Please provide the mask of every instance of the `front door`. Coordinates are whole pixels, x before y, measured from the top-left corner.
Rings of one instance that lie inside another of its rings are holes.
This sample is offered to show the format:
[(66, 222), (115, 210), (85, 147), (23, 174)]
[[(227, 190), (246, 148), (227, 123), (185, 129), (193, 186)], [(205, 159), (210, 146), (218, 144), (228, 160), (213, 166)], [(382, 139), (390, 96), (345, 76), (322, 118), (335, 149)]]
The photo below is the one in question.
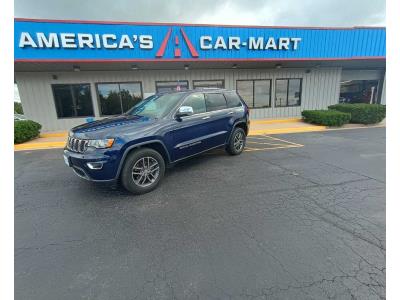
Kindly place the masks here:
[(172, 160), (175, 161), (198, 153), (206, 150), (210, 148), (209, 141), (213, 131), (212, 127), (210, 126), (211, 116), (206, 110), (205, 99), (203, 93), (192, 93), (183, 102), (182, 106), (192, 106), (194, 115), (182, 117), (180, 120), (175, 121), (174, 127), (172, 132), (173, 136), (173, 147)]

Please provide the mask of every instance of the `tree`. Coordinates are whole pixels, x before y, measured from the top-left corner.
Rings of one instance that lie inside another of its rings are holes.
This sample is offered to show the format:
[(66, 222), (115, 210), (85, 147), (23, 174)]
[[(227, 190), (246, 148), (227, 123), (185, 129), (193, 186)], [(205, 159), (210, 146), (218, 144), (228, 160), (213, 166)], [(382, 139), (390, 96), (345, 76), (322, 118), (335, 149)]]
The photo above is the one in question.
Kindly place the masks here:
[(23, 114), (23, 110), (22, 105), (20, 102), (14, 102), (14, 113), (21, 114)]

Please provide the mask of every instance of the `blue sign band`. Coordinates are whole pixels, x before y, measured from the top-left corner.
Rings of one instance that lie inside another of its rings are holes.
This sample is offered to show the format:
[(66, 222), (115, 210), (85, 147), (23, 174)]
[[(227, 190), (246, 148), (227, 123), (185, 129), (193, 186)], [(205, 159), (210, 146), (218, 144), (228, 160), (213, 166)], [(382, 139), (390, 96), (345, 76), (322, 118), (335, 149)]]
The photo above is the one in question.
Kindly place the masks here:
[(294, 28), (217, 26), (177, 24), (128, 24), (118, 23), (114, 24), (82, 22), (23, 20), (15, 19), (15, 25), (14, 48), (16, 61), (114, 61), (209, 60), (312, 60), (361, 59), (386, 58), (386, 28)]

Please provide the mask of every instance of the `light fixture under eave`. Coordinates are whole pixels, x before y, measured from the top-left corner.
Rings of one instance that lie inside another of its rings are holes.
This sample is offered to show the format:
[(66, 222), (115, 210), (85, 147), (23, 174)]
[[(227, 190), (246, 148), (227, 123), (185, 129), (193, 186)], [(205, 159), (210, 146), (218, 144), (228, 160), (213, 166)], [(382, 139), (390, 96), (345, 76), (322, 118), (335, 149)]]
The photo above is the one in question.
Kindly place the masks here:
[(189, 65), (184, 65), (184, 69), (187, 70), (189, 69)]
[(81, 71), (80, 66), (74, 65), (73, 67), (73, 71), (76, 72), (77, 72)]
[(132, 65), (131, 68), (133, 70), (137, 70), (140, 68), (136, 65)]
[(282, 68), (282, 64), (276, 64), (275, 67), (277, 69), (281, 69)]
[(233, 64), (232, 67), (234, 69), (238, 68), (238, 65), (237, 64)]

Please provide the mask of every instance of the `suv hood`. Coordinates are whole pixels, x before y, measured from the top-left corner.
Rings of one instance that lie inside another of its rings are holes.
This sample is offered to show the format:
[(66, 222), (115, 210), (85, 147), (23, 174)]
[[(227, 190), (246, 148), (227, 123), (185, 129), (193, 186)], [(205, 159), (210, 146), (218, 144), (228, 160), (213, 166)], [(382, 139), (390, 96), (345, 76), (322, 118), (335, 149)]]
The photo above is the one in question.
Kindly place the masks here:
[(147, 117), (140, 116), (134, 115), (120, 115), (122, 116), (111, 117), (77, 126), (71, 129), (70, 133), (79, 138), (90, 139), (99, 139), (103, 138), (116, 137), (120, 135), (126, 130), (132, 133), (132, 129), (137, 129), (139, 130), (144, 129), (150, 126), (156, 122), (156, 119), (151, 119)]

